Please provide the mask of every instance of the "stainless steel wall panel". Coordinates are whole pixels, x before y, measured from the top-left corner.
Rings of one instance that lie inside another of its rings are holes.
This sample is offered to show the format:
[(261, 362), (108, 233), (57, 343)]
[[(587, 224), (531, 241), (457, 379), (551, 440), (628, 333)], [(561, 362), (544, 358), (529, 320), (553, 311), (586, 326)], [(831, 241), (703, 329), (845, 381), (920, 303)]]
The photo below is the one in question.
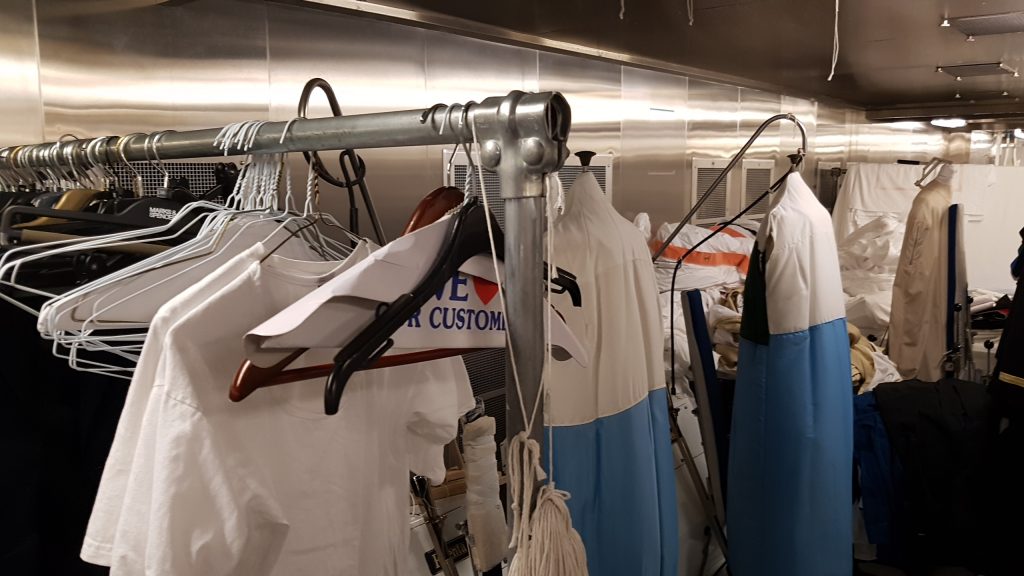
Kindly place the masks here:
[[(322, 77), (332, 84), (344, 114), (356, 114), (418, 108), (432, 104), (425, 91), (425, 39), (426, 31), (323, 11), (268, 4), (269, 31), (270, 115), (273, 120), (286, 120), (294, 117), (303, 85), (312, 77)], [(365, 150), (358, 151), (367, 163), (367, 182), (386, 233), (391, 239), (400, 232), (419, 200), (439, 184), (438, 171), (431, 172), (426, 147)], [(348, 223), (348, 194), (322, 182), (321, 208), (340, 216), (343, 222)], [(322, 94), (318, 90), (311, 98), (307, 116), (329, 116), (330, 111)], [(301, 174), (296, 179), (304, 190), (306, 166), (299, 155), (292, 162), (293, 171)], [(321, 153), (332, 173), (339, 174), (337, 154)], [(359, 230), (364, 234), (373, 233), (364, 209)]]
[(6, 0), (0, 11), (0, 78), (4, 79), (0, 91), (0, 145), (5, 146), (29, 143), (43, 139), (43, 117), (40, 91), (34, 0)]
[[(755, 90), (740, 88), (739, 93), (739, 105), (738, 128), (739, 136), (746, 138), (751, 134), (768, 118), (784, 111), (791, 112), (789, 108), (783, 109), (781, 95)], [(777, 160), (780, 154), (781, 136), (784, 126), (780, 124), (773, 124), (756, 140), (748, 151), (747, 156), (752, 159), (766, 159)]]
[(848, 110), (819, 104), (817, 108), (816, 121), (816, 136), (812, 148), (817, 160), (823, 162), (844, 162), (848, 160), (850, 153), (852, 136), (851, 127), (848, 121)]
[(622, 121), (621, 154), (613, 198), (616, 208), (627, 218), (632, 219), (638, 212), (648, 212), (655, 228), (665, 221), (678, 220), (688, 205), (686, 192), (689, 188), (688, 173), (686, 129), (687, 78), (658, 72), (629, 68), (622, 68)]
[[(738, 121), (738, 139), (747, 139), (767, 119), (783, 111), (789, 112), (789, 109), (783, 109), (781, 95), (741, 87), (739, 91), (740, 107)], [(785, 126), (781, 123), (775, 123), (767, 128), (751, 146), (746, 155), (746, 159), (770, 160), (781, 166), (780, 157), (781, 135)], [(737, 213), (746, 206), (745, 197), (743, 190), (742, 165), (734, 171), (735, 176), (731, 178), (730, 190), (733, 200), (729, 210), (730, 214)]]
[[(538, 92), (537, 51), (440, 33), (427, 33), (425, 40), (425, 74), (426, 104), (438, 102), (449, 103), (475, 101), (497, 94), (504, 94), (514, 90)], [(443, 159), (443, 147), (430, 147), (427, 151), (427, 172), (431, 182), (442, 183)]]
[(739, 137), (739, 87), (691, 79), (688, 84), (687, 113), (687, 141), (689, 155), (706, 158), (731, 158), (750, 134)]
[[(793, 113), (804, 126), (807, 134), (807, 148), (801, 171), (805, 180), (812, 189), (816, 188), (816, 176), (814, 171), (817, 164), (817, 156), (815, 148), (818, 127), (817, 112), (818, 105), (815, 101), (787, 96), (782, 96), (782, 112)], [(777, 169), (776, 173), (781, 176), (790, 166), (790, 161), (787, 156), (797, 150), (801, 145), (801, 137), (798, 127), (789, 122), (780, 123), (781, 151), (780, 156), (776, 162)]]
[[(685, 196), (687, 210), (693, 205), (694, 198), (706, 192), (706, 189), (695, 190), (692, 184), (693, 158), (712, 158), (729, 159), (736, 153), (749, 136), (749, 134), (740, 135), (739, 127), (740, 119), (740, 89), (734, 86), (690, 79), (688, 86), (687, 111), (688, 181)], [(735, 190), (740, 186), (741, 174), (738, 167), (730, 175), (726, 181), (727, 195), (736, 198)], [(725, 206), (725, 213), (736, 213), (738, 201), (734, 200)]]
[(921, 122), (899, 122), (884, 124), (872, 124), (865, 121), (863, 112), (855, 111), (850, 114), (853, 136), (853, 145), (849, 161), (889, 163), (901, 159), (926, 161), (934, 156), (943, 156), (947, 149), (945, 133)]
[(101, 5), (70, 0), (38, 0), (37, 5), (41, 89), (46, 123), (44, 138), (52, 139), (68, 132), (84, 137), (139, 131), (199, 129), (236, 121), (267, 118), (269, 89), (267, 73), (266, 14), (262, 3), (229, 0), (137, 7), (109, 3)]
[(622, 77), (621, 66), (608, 63), (581, 59), (577, 57), (541, 52), (538, 57), (538, 87), (541, 91), (554, 90), (562, 92), (572, 107), (572, 126), (568, 143), (571, 151), (590, 150), (598, 153), (619, 155), (621, 148), (621, 125), (622, 121), (621, 90)]

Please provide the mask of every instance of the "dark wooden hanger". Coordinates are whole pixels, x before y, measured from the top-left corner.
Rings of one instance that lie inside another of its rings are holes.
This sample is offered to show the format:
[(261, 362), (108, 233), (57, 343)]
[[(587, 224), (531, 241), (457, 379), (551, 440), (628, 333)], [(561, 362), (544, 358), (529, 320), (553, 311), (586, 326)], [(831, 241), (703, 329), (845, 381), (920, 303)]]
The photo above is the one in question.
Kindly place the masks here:
[(420, 228), (437, 221), (449, 211), (460, 205), (464, 200), (464, 194), (459, 188), (444, 186), (436, 189), (423, 198), (417, 206), (403, 231), (404, 236)]

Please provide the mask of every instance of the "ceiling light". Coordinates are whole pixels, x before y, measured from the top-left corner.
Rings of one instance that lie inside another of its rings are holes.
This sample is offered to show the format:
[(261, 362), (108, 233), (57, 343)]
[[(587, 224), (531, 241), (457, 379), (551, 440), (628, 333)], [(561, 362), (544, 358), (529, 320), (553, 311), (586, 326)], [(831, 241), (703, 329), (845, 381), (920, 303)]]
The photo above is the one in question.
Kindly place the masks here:
[(960, 93), (958, 92), (957, 91), (954, 97), (956, 99), (960, 99), (961, 97)]
[(966, 42), (975, 42), (975, 37), (972, 35), (968, 35), (966, 38)]
[(1009, 92), (1007, 91), (1003, 91), (1001, 95), (1004, 96), (1009, 96)]
[(951, 25), (966, 36), (968, 35), (981, 36), (1024, 32), (1024, 12), (1015, 12), (962, 17), (950, 19)]
[(1013, 74), (1014, 79), (1015, 78), (1019, 78), (1020, 76), (1020, 72), (1015, 70)]
[(960, 81), (962, 81), (962, 77), (961, 76), (957, 76), (956, 75), (955, 80), (959, 82)]
[(944, 128), (948, 128), (952, 129), (965, 127), (967, 124), (966, 120), (962, 118), (935, 118), (937, 119), (932, 119), (930, 123), (934, 126)]
[(1013, 133), (1014, 137), (1017, 139), (1024, 139), (1024, 129), (1018, 128), (1016, 128)]
[(974, 63), (951, 65), (941, 65), (937, 66), (936, 70), (944, 73), (954, 78), (967, 78), (991, 76), (1011, 76), (1018, 71), (1002, 62), (983, 62), (981, 63)]
[(941, 23), (940, 26), (943, 27), (949, 27), (951, 26), (950, 22), (948, 18), (944, 18)]

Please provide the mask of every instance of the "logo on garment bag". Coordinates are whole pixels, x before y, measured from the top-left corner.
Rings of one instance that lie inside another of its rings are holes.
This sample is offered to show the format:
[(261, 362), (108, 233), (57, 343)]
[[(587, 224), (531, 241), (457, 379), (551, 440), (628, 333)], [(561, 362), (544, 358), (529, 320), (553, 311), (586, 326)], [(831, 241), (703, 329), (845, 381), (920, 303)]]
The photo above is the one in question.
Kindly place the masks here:
[(459, 273), (452, 277), (435, 295), (433, 300), (429, 301), (407, 321), (406, 327), (451, 331), (505, 331), (505, 320), (498, 304), (498, 285), (485, 279)]
[(174, 209), (158, 207), (149, 207), (149, 218), (167, 220), (173, 220), (177, 213)]

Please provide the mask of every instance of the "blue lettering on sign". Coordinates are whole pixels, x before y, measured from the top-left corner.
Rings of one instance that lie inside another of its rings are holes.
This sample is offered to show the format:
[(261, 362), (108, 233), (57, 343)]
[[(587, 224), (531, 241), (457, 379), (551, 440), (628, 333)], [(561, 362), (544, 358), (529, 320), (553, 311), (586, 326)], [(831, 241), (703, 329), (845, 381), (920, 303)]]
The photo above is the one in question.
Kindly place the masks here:
[[(429, 310), (427, 322), (430, 328), (435, 330), (496, 331), (506, 331), (505, 318), (500, 310), (483, 310), (467, 307), (434, 306)], [(463, 302), (469, 302), (469, 277), (457, 273), (451, 279), (449, 288), (447, 283), (439, 288), (435, 295), (436, 301)], [(421, 309), (413, 314), (406, 323), (407, 328), (423, 328), (420, 316), (426, 309)], [(447, 299), (444, 298), (447, 290)]]
[(468, 301), (468, 293), (459, 294), (459, 287), (468, 285), (468, 278), (462, 276), (457, 274), (452, 278), (450, 300), (464, 302)]
[(407, 323), (407, 327), (411, 328), (415, 327), (416, 328), (420, 328), (421, 326), (419, 315), (420, 315), (420, 310), (417, 310), (409, 319)]
[[(431, 329), (437, 330), (490, 331), (502, 331), (506, 330), (504, 315), (499, 311), (478, 310), (471, 308), (439, 306), (432, 307), (427, 316), (427, 323)], [(419, 310), (407, 321), (407, 327), (414, 328), (422, 328)]]

